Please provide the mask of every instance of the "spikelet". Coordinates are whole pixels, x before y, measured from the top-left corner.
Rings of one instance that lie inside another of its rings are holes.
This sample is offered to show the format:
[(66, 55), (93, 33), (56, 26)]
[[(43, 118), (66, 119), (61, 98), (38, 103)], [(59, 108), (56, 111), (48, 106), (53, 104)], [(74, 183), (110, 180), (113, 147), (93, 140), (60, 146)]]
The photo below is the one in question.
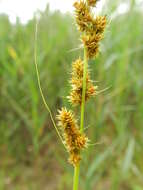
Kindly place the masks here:
[(93, 21), (93, 27), (95, 32), (98, 33), (103, 34), (104, 31), (107, 23), (107, 19), (106, 16), (97, 16)]
[(93, 6), (93, 8), (96, 4), (98, 0), (87, 0), (87, 2), (89, 6)]
[(92, 22), (92, 17), (90, 13), (90, 9), (84, 1), (80, 1), (79, 3), (78, 1), (74, 3), (75, 10), (75, 14), (76, 20), (79, 30), (83, 32), (89, 30), (90, 26)]
[(65, 108), (61, 108), (63, 109), (59, 110), (59, 114), (57, 116), (58, 121), (58, 125), (60, 126), (63, 132), (63, 137), (64, 137), (67, 150), (68, 151), (70, 155), (69, 158), (69, 162), (75, 166), (80, 162), (81, 158), (80, 154), (81, 150), (85, 148), (87, 145), (88, 139), (82, 132), (82, 135), (77, 124), (77, 122), (74, 117), (73, 113), (71, 111), (67, 111), (67, 109)]
[[(82, 91), (83, 75), (83, 62), (80, 58), (78, 59), (74, 62), (72, 64), (72, 77), (70, 81), (72, 89), (71, 90), (70, 96), (68, 96), (69, 101), (74, 105), (81, 105), (82, 97)], [(86, 101), (91, 97), (95, 96), (96, 94), (97, 86), (94, 86), (92, 81), (90, 79), (90, 73), (88, 70), (86, 78), (86, 88), (85, 101)]]
[(95, 58), (97, 55), (99, 51), (99, 43), (102, 38), (102, 36), (99, 32), (99, 34), (94, 33), (96, 34), (90, 35), (83, 35), (82, 39), (83, 43), (86, 48), (87, 52), (87, 57), (90, 58)]
[(99, 49), (99, 43), (103, 38), (103, 34), (106, 24), (106, 16), (98, 16), (94, 19), (93, 20), (93, 24), (90, 32), (82, 36), (82, 41), (85, 47), (86, 47), (87, 52), (87, 56), (90, 60), (90, 58), (94, 58), (98, 55)]
[(93, 6), (96, 4), (97, 0), (88, 0), (87, 3), (85, 1), (81, 0), (74, 3), (75, 10), (76, 22), (80, 31), (85, 33), (82, 36), (82, 41), (87, 51), (87, 56), (90, 60), (90, 58), (95, 58), (97, 55), (99, 51), (99, 43), (103, 37), (103, 32), (104, 32), (107, 21), (106, 16), (97, 16), (95, 19), (94, 17), (91, 13), (91, 6)]

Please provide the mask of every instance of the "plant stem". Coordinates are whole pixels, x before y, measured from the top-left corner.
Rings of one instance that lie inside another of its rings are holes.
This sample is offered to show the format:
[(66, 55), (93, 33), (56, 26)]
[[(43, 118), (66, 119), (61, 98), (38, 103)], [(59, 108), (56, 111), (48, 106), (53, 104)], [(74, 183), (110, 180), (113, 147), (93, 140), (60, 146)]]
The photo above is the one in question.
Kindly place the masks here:
[(82, 95), (81, 110), (81, 116), (80, 127), (80, 131), (83, 132), (84, 126), (84, 118), (85, 106), (85, 102), (86, 88), (86, 84), (87, 72), (87, 68), (88, 64), (87, 57), (86, 48), (84, 48), (84, 67), (83, 76), (83, 80)]
[[(82, 95), (81, 110), (81, 115), (80, 126), (80, 130), (82, 134), (84, 127), (84, 118), (85, 106), (85, 102), (86, 88), (86, 84), (87, 72), (87, 68), (88, 64), (87, 57), (86, 48), (84, 48), (84, 63), (83, 78), (83, 82), (82, 91)], [(79, 163), (78, 166), (75, 166), (74, 171), (74, 177), (73, 186), (73, 190), (78, 190), (79, 181), (80, 165)]]
[(79, 179), (80, 165), (76, 166), (74, 168), (74, 178), (73, 181), (74, 179), (73, 186), (73, 190), (78, 190), (79, 180)]
[(41, 88), (40, 76), (38, 68), (37, 59), (37, 43), (38, 27), (38, 21), (36, 20), (35, 35), (35, 41), (34, 60), (36, 61), (34, 61), (36, 72), (37, 77), (38, 85), (42, 99), (44, 104), (46, 108), (49, 113), (51, 120), (56, 131), (58, 136), (59, 136), (59, 137), (65, 148), (66, 148), (64, 142), (64, 141), (61, 135), (60, 134), (58, 127), (57, 127), (55, 122), (51, 111), (50, 108), (47, 103), (45, 97), (43, 93), (42, 86)]

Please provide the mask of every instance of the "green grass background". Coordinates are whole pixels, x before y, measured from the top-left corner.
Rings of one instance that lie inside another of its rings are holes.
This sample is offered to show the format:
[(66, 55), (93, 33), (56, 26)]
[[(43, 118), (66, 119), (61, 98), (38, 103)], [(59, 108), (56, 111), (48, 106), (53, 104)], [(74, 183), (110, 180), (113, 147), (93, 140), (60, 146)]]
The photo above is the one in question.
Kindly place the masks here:
[[(122, 1), (121, 0), (115, 1), (108, 0), (105, 5), (103, 14), (107, 14), (109, 22), (105, 33), (105, 37), (100, 46), (100, 53), (97, 59), (89, 62), (90, 68), (92, 71), (92, 79), (95, 80), (100, 90), (108, 88), (86, 104), (85, 122), (87, 128), (86, 132), (93, 143), (101, 141), (101, 145), (90, 146), (83, 155), (80, 184), (81, 190), (143, 190), (143, 15), (139, 7), (138, 1), (123, 1), (129, 4), (129, 10), (124, 14), (117, 14), (117, 9)], [(29, 21), (26, 25), (22, 25), (18, 18), (15, 25), (10, 24), (7, 15), (0, 15), (0, 190), (68, 190), (72, 189), (72, 181), (73, 169), (67, 162), (68, 155), (65, 151), (60, 141), (57, 137), (49, 116), (42, 102), (39, 92), (34, 64), (34, 50), (35, 18)], [(49, 7), (43, 12), (39, 12), (40, 16), (38, 28), (38, 50), (37, 54), (40, 73), (41, 84), (47, 101), (54, 115), (58, 114), (56, 110), (62, 106), (71, 107), (66, 98), (69, 93), (70, 87), (68, 82), (70, 77), (71, 67), (71, 62), (83, 54), (81, 49), (72, 50), (80, 46), (79, 34), (76, 30), (72, 16), (69, 14), (64, 15), (59, 12), (50, 12)], [(78, 118), (79, 120), (79, 113), (76, 109)]]

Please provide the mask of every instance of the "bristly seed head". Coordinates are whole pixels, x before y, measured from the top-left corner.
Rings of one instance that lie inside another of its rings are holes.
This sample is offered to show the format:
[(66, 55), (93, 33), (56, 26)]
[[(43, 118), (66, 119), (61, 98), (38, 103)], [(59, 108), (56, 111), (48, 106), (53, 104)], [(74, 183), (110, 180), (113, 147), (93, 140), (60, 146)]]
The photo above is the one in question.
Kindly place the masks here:
[[(71, 87), (72, 87), (71, 91), (70, 96), (68, 96), (69, 101), (74, 105), (81, 105), (82, 98), (83, 78), (83, 62), (80, 58), (78, 59), (74, 62), (72, 64), (72, 77), (70, 81)], [(86, 101), (91, 97), (95, 96), (96, 94), (97, 86), (94, 86), (92, 80), (90, 80), (90, 73), (88, 70), (86, 78), (86, 88), (85, 101)]]
[(96, 57), (99, 51), (99, 43), (102, 38), (102, 35), (100, 33), (96, 34), (96, 33), (92, 35), (83, 35), (82, 40), (84, 45), (85, 45), (87, 52), (87, 57), (90, 58)]
[(61, 108), (63, 109), (59, 110), (59, 115), (58, 113), (57, 118), (59, 123), (58, 124), (61, 128), (63, 132), (63, 137), (64, 137), (67, 149), (70, 155), (69, 158), (69, 162), (75, 166), (78, 164), (81, 159), (80, 154), (81, 150), (85, 148), (87, 146), (88, 138), (84, 135), (86, 134), (81, 133), (77, 124), (77, 122), (74, 117), (73, 113), (71, 111), (67, 111), (67, 109), (65, 108)]
[(94, 29), (96, 32), (97, 33), (98, 33), (102, 34), (104, 31), (107, 23), (107, 19), (106, 16), (97, 16), (93, 21), (93, 25)]
[(74, 4), (75, 10), (76, 21), (80, 31), (85, 32), (83, 31), (87, 31), (89, 26), (92, 21), (92, 17), (90, 13), (90, 7), (87, 6), (86, 2), (82, 1), (77, 2), (79, 1), (75, 2)]
[(78, 26), (80, 31), (85, 33), (82, 36), (82, 41), (84, 45), (87, 50), (87, 56), (90, 60), (90, 58), (95, 58), (99, 51), (99, 43), (103, 37), (103, 33), (105, 29), (107, 22), (106, 16), (97, 16), (95, 19), (91, 11), (91, 6), (94, 6), (98, 0), (88, 0), (87, 3), (83, 0), (81, 0), (74, 3), (75, 10), (76, 22)]

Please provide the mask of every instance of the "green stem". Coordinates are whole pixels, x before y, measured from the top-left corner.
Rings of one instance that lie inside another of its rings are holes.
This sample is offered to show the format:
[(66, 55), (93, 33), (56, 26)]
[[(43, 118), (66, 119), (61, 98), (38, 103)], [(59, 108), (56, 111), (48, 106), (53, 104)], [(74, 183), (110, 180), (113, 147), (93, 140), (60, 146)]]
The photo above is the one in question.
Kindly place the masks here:
[(51, 120), (56, 131), (58, 136), (59, 136), (59, 137), (65, 148), (66, 148), (64, 142), (64, 141), (55, 122), (51, 111), (49, 106), (46, 101), (45, 97), (43, 93), (42, 86), (41, 88), (40, 76), (38, 68), (37, 59), (37, 43), (38, 27), (38, 21), (36, 20), (35, 35), (35, 44), (34, 57), (35, 61), (34, 61), (36, 72), (38, 83), (39, 88), (42, 99), (44, 104), (46, 108), (49, 113)]
[(80, 165), (76, 166), (74, 168), (74, 180), (73, 178), (74, 181), (73, 186), (73, 190), (78, 190), (79, 180), (79, 179)]
[(85, 105), (85, 101), (86, 89), (86, 85), (87, 71), (88, 64), (87, 57), (86, 48), (84, 48), (84, 65), (83, 78), (83, 82), (82, 95), (81, 110), (81, 116), (80, 127), (80, 131), (83, 132), (84, 126), (84, 119)]
[[(86, 48), (84, 48), (84, 67), (83, 76), (83, 80), (82, 95), (81, 110), (81, 114), (80, 129), (80, 130), (82, 134), (84, 127), (84, 118), (85, 106), (85, 102), (86, 88), (86, 84), (87, 72), (88, 62), (87, 57)], [(73, 186), (73, 190), (78, 190), (79, 181), (80, 165), (80, 164), (77, 166), (75, 166), (74, 171), (74, 177)]]

